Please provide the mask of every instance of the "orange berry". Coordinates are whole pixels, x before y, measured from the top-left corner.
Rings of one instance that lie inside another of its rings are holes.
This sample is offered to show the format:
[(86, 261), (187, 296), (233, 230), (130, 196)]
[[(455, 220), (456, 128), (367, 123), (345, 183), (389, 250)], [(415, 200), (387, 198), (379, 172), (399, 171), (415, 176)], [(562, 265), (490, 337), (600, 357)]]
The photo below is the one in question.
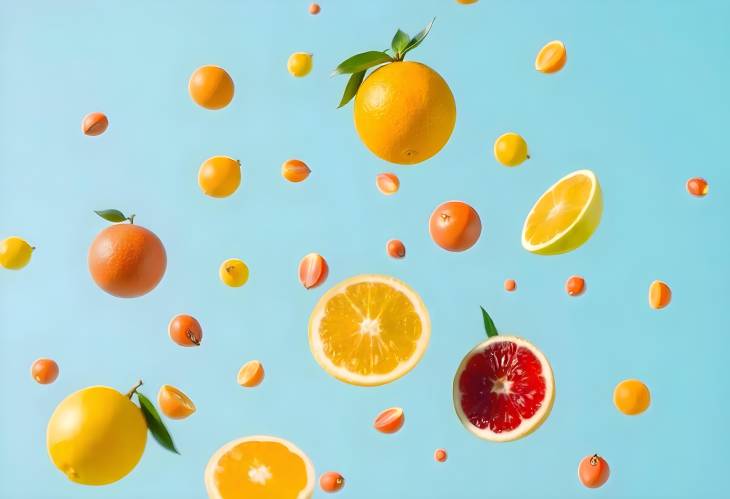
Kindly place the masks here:
[(320, 13), (321, 9), (320, 5), (316, 3), (312, 3), (309, 7), (309, 13), (313, 15), (316, 15)]
[(224, 69), (217, 66), (209, 65), (200, 67), (193, 72), (189, 81), (189, 93), (194, 102), (202, 107), (212, 110), (217, 110), (225, 107), (232, 101), (234, 94), (234, 83), (231, 77)]
[(244, 387), (250, 388), (258, 386), (263, 381), (265, 373), (263, 366), (258, 360), (252, 360), (245, 363), (238, 372), (237, 379), (238, 384)]
[(672, 295), (670, 287), (664, 282), (659, 280), (656, 280), (651, 283), (649, 290), (649, 304), (652, 309), (662, 309), (669, 305)]
[(445, 250), (456, 252), (464, 251), (472, 247), (479, 239), (482, 228), (481, 220), (476, 210), (466, 203), (459, 201), (451, 201), (439, 205), (430, 216), (429, 229), (432, 240)]
[(504, 281), (504, 289), (509, 292), (515, 291), (516, 289), (516, 281), (513, 279), (508, 279)]
[(57, 378), (59, 374), (59, 368), (57, 364), (54, 360), (46, 358), (40, 358), (33, 362), (31, 369), (31, 374), (34, 380), (40, 384), (49, 384), (54, 382)]
[(90, 113), (85, 116), (82, 122), (82, 130), (85, 135), (90, 136), (98, 136), (105, 132), (108, 127), (108, 118), (104, 113), (98, 112)]
[(171, 419), (185, 419), (195, 412), (196, 408), (193, 402), (187, 395), (177, 388), (170, 385), (163, 385), (158, 392), (157, 402), (161, 412)]
[(341, 474), (337, 472), (330, 471), (323, 473), (320, 477), (320, 485), (321, 489), (325, 492), (332, 493), (337, 492), (343, 488), (345, 483), (345, 479)]
[(402, 408), (396, 407), (391, 407), (379, 413), (376, 418), (373, 425), (376, 430), (382, 433), (391, 434), (400, 430), (404, 423), (404, 413)]
[(438, 462), (444, 462), (446, 461), (448, 456), (446, 450), (441, 448), (437, 449), (434, 453), (434, 459)]
[(391, 173), (381, 173), (376, 176), (376, 185), (380, 192), (385, 195), (391, 195), (396, 193), (399, 189), (400, 184), (399, 179), (395, 174)]
[(565, 285), (565, 289), (568, 295), (573, 296), (579, 296), (583, 294), (585, 290), (585, 280), (581, 276), (573, 275), (566, 281)]
[(386, 251), (389, 256), (396, 259), (401, 259), (405, 257), (406, 253), (406, 249), (403, 243), (399, 240), (395, 239), (392, 239), (387, 242), (386, 247)]
[(708, 182), (705, 179), (698, 177), (688, 179), (686, 183), (686, 188), (688, 192), (692, 195), (699, 197), (703, 197), (707, 195), (709, 190)]
[(185, 347), (200, 346), (203, 334), (201, 325), (194, 317), (184, 314), (180, 314), (173, 318), (168, 325), (168, 332), (171, 339), (177, 344)]
[(610, 472), (608, 463), (601, 457), (596, 454), (584, 457), (579, 464), (578, 473), (579, 479), (583, 485), (589, 488), (597, 488), (605, 484), (609, 477)]
[(301, 182), (310, 176), (311, 171), (307, 164), (300, 160), (295, 159), (291, 159), (284, 162), (281, 167), (281, 174), (288, 181), (296, 183)]
[(311, 253), (302, 258), (299, 264), (299, 279), (302, 285), (307, 289), (312, 289), (324, 283), (327, 278), (329, 270), (326, 260), (320, 255), (316, 253)]

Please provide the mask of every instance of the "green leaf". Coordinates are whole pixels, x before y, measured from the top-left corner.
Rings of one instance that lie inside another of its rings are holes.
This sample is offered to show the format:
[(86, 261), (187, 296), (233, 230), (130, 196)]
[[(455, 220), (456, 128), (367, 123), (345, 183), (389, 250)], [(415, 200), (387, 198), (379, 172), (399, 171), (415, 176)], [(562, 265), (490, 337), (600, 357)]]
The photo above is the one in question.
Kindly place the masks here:
[(351, 74), (366, 70), (374, 66), (388, 62), (392, 62), (393, 60), (389, 55), (381, 51), (368, 51), (351, 57), (344, 61), (334, 70), (333, 75), (342, 74)]
[(420, 32), (414, 37), (410, 41), (403, 51), (401, 55), (404, 55), (418, 46), (426, 37), (428, 35), (435, 20), (434, 17), (429, 24)]
[(497, 329), (494, 323), (489, 315), (483, 307), (480, 307), (482, 312), (485, 330), (488, 337), (493, 337), (498, 335)]
[(151, 434), (162, 447), (177, 454), (180, 454), (176, 448), (172, 439), (153, 404), (148, 398), (138, 391), (135, 391), (139, 400), (141, 409)]
[(106, 220), (112, 222), (123, 222), (129, 219), (120, 211), (115, 209), (108, 209), (106, 210), (95, 210), (95, 213)]
[(402, 30), (398, 29), (392, 40), (391, 45), (392, 49), (395, 54), (400, 54), (406, 47), (410, 41), (410, 37), (405, 33)]
[(338, 106), (340, 108), (347, 104), (356, 94), (365, 76), (366, 70), (365, 70), (352, 74), (349, 79), (344, 92), (341, 100)]

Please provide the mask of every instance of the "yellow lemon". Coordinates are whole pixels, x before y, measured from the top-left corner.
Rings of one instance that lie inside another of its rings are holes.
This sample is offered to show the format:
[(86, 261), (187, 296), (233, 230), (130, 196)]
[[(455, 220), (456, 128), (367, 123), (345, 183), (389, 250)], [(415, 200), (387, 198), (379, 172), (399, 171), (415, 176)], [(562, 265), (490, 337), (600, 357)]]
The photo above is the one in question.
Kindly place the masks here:
[(0, 265), (6, 269), (15, 270), (21, 269), (27, 265), (31, 258), (34, 248), (20, 237), (13, 236), (5, 239), (0, 243)]
[(400, 61), (386, 64), (377, 69), (367, 77), (358, 90), (355, 97), (354, 114), (355, 127), (361, 139), (368, 149), (381, 159), (398, 164), (415, 164), (429, 159), (441, 150), (448, 141), (454, 128), (456, 117), (456, 107), (453, 95), (447, 83), (436, 71), (421, 63), (408, 61)]
[(249, 270), (246, 264), (242, 260), (233, 258), (224, 261), (219, 268), (219, 276), (222, 282), (231, 287), (241, 287), (246, 283), (249, 277)]
[(226, 156), (216, 156), (208, 159), (200, 166), (198, 177), (198, 183), (200, 188), (203, 193), (211, 197), (222, 198), (229, 196), (235, 192), (241, 183), (241, 162)]
[(111, 388), (103, 386), (93, 386), (78, 391), (69, 396), (58, 405), (50, 418), (47, 429), (47, 448), (52, 461), (71, 481), (87, 485), (105, 485), (119, 480), (132, 471), (142, 457), (147, 437), (147, 426), (141, 410), (126, 396)]
[(313, 64), (312, 61), (312, 53), (296, 52), (291, 54), (287, 63), (287, 68), (290, 74), (296, 77), (303, 77), (310, 73)]
[(525, 140), (518, 134), (513, 132), (509, 132), (500, 136), (494, 143), (494, 155), (496, 160), (504, 166), (513, 167), (519, 165), (529, 158), (527, 144)]

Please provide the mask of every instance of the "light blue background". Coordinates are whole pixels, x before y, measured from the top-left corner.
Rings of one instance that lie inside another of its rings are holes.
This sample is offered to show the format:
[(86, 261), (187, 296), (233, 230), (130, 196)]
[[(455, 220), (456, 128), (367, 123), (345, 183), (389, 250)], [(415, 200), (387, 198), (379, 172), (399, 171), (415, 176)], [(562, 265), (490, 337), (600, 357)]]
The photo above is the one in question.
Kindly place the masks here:
[[(334, 468), (348, 479), (342, 498), (714, 498), (726, 495), (728, 383), (728, 164), (730, 3), (723, 1), (489, 1), (463, 7), (452, 0), (322, 1), (322, 14), (310, 17), (305, 0), (112, 1), (0, 0), (0, 237), (22, 235), (38, 248), (30, 265), (20, 272), (0, 271), (0, 496), (10, 498), (204, 498), (203, 469), (213, 451), (235, 437), (263, 433), (289, 438), (309, 454), (319, 473)], [(313, 250), (326, 256), (332, 269), (327, 286), (357, 273), (386, 273), (404, 279), (423, 295), (433, 321), (432, 343), (414, 372), (389, 386), (364, 390), (328, 377), (311, 358), (306, 337), (307, 316), (326, 286), (307, 292), (297, 282), (298, 259)], [(386, 48), (397, 26), (414, 35), (435, 15), (437, 19), (430, 37), (408, 57), (431, 65), (450, 83), (458, 105), (457, 125), (449, 143), (437, 157), (413, 168), (390, 165), (371, 155), (355, 136), (350, 108), (335, 110), (347, 79), (328, 75), (338, 62), (359, 51)], [(139, 466), (123, 481), (100, 489), (74, 485), (52, 466), (45, 449), (45, 425), (55, 405), (67, 395), (88, 385), (106, 384), (125, 392), (141, 376), (151, 397), (164, 382), (179, 386), (197, 402), (196, 415), (168, 425), (183, 455), (170, 455), (151, 440)], [(558, 391), (552, 415), (538, 432), (519, 442), (494, 444), (476, 439), (461, 427), (450, 402), (452, 376), (463, 355), (484, 337), (478, 305), (487, 307), (501, 330), (527, 336), (550, 357)], [(87, 273), (86, 249), (105, 224), (91, 210), (118, 207), (158, 234), (168, 250), (168, 270), (159, 288), (138, 300), (117, 299), (98, 290)], [(605, 191), (605, 212), (599, 230), (584, 248), (559, 257), (534, 257), (519, 246), (522, 221), (535, 199), (556, 179), (580, 167), (595, 170)], [(426, 222), (434, 206), (451, 198), (470, 202), (480, 213), (485, 228), (478, 245), (463, 254), (449, 254), (430, 242)], [(224, 66), (236, 82), (236, 97), (228, 108), (213, 113), (193, 105), (186, 91), (191, 71), (206, 63)], [(196, 183), (198, 165), (211, 155), (231, 155), (242, 160), (245, 180), (235, 195), (222, 201), (202, 196)], [(640, 417), (624, 417), (611, 404), (613, 386), (628, 377), (641, 378), (652, 389), (653, 405)], [(533, 160), (513, 170), (499, 166), (490, 155), (493, 139), (511, 129), (527, 137)], [(199, 318), (206, 334), (200, 349), (183, 349), (170, 342), (165, 327), (172, 316), (183, 311)], [(579, 459), (595, 451), (605, 456), (613, 472), (606, 486), (593, 492), (580, 486), (575, 474)], [(555, 76), (534, 71), (533, 59), (544, 42), (561, 38), (570, 51), (566, 68)], [(226, 288), (216, 278), (219, 263), (236, 256), (249, 263), (252, 278), (243, 289)], [(370, 425), (378, 410), (397, 404), (405, 408), (407, 424), (396, 436), (378, 435)], [(234, 380), (241, 363), (256, 357), (264, 362), (268, 377), (258, 389), (242, 390)], [(55, 384), (40, 387), (28, 375), (31, 362), (42, 355), (58, 360), (62, 373)], [(675, 297), (667, 310), (653, 311), (647, 306), (647, 286), (656, 278), (670, 283)], [(289, 158), (304, 159), (314, 171), (306, 183), (290, 185), (280, 177), (280, 163)], [(108, 113), (111, 127), (102, 137), (87, 138), (78, 130), (82, 116), (92, 110)], [(291, 78), (284, 65), (293, 51), (314, 52), (314, 71), (305, 79)], [(397, 195), (385, 198), (373, 186), (376, 173), (394, 170), (403, 184)], [(698, 175), (710, 180), (710, 196), (699, 200), (685, 193), (685, 179)], [(566, 278), (575, 273), (585, 276), (589, 290), (582, 298), (569, 298), (562, 289)], [(403, 239), (409, 252), (404, 261), (389, 260), (383, 249), (387, 238)], [(447, 464), (435, 463), (431, 453), (440, 446), (450, 451)], [(503, 292), (503, 279), (516, 278), (517, 293)]]

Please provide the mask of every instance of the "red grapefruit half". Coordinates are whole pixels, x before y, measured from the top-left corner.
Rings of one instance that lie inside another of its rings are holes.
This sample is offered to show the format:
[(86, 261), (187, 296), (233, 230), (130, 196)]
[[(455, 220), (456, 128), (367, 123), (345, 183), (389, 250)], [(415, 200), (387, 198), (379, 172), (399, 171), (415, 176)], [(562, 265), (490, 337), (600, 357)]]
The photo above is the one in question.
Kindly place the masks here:
[(499, 442), (511, 441), (524, 437), (538, 428), (547, 418), (552, 408), (555, 390), (552, 369), (544, 354), (526, 340), (517, 337), (498, 335), (490, 338), (472, 349), (461, 362), (454, 379), (453, 392), (455, 409), (462, 423), (470, 432), (483, 439)]

